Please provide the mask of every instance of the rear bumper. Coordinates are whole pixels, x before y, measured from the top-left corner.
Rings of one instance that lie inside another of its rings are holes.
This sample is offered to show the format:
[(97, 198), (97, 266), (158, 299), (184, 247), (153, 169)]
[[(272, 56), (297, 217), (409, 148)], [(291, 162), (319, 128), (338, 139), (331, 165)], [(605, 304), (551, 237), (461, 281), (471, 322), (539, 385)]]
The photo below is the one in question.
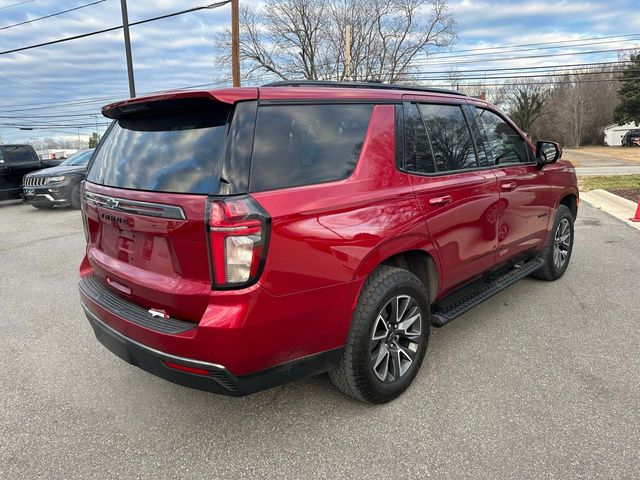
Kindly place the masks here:
[[(127, 362), (168, 381), (193, 388), (217, 393), (237, 396), (251, 392), (246, 390), (240, 391), (237, 385), (237, 381), (226, 370), (223, 366), (176, 356), (151, 348), (125, 336), (104, 323), (82, 303), (85, 313), (94, 331), (96, 338), (110, 351)], [(167, 366), (164, 362), (169, 362), (191, 368), (207, 370), (210, 374), (204, 375), (178, 371)]]
[[(328, 371), (336, 366), (342, 354), (342, 348), (336, 348), (305, 356), (246, 374), (234, 375), (228, 365), (194, 358), (206, 351), (211, 358), (220, 358), (218, 348), (228, 347), (241, 356), (250, 356), (250, 351), (245, 348), (253, 335), (251, 331), (237, 331), (233, 337), (224, 337), (224, 329), (212, 329), (193, 323), (172, 319), (156, 320), (150, 317), (146, 319), (140, 316), (142, 308), (123, 300), (101, 288), (88, 276), (79, 280), (82, 306), (98, 340), (108, 349), (125, 361), (166, 380), (189, 387), (216, 393), (237, 396), (248, 394), (312, 375)], [(143, 329), (147, 336), (134, 339), (130, 335), (139, 334)], [(280, 353), (276, 351), (271, 354), (277, 357)], [(170, 354), (165, 348), (174, 350)], [(178, 344), (181, 351), (176, 352)]]
[[(245, 376), (233, 376), (224, 366), (177, 356), (149, 347), (127, 337), (105, 324), (83, 304), (84, 310), (98, 340), (110, 351), (127, 362), (168, 381), (195, 389), (233, 396), (242, 396), (316, 374), (326, 372), (336, 365), (342, 354), (342, 348), (320, 353)], [(208, 371), (207, 375), (184, 372), (168, 367), (165, 362), (189, 368)]]

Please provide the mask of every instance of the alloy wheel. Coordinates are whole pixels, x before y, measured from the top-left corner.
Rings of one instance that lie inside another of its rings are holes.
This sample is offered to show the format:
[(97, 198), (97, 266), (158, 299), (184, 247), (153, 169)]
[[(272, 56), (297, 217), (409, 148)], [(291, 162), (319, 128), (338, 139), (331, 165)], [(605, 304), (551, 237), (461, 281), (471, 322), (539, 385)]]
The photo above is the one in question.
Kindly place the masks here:
[(419, 350), (422, 346), (422, 315), (418, 304), (415, 299), (407, 295), (398, 295), (389, 300), (380, 311), (375, 320), (370, 341), (370, 362), (372, 370), (378, 379), (385, 383), (395, 382), (408, 372), (417, 356)]
[(571, 230), (569, 221), (567, 218), (563, 218), (558, 225), (555, 233), (554, 240), (553, 260), (555, 267), (559, 269), (563, 267), (567, 260), (567, 259), (571, 245)]

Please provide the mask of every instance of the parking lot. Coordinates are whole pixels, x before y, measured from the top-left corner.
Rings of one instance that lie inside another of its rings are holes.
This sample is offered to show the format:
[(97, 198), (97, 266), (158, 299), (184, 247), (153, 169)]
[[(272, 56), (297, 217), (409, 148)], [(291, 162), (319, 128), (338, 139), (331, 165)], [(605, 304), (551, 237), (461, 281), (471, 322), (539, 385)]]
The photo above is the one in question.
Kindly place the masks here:
[(121, 361), (98, 343), (81, 311), (76, 285), (84, 241), (79, 212), (66, 209), (40, 211), (22, 204), (0, 206), (0, 369), (2, 373), (0, 402), (0, 478), (269, 478), (388, 478), (394, 475), (417, 478), (640, 478), (640, 232), (583, 203), (576, 226), (576, 244), (568, 274), (554, 284), (526, 279), (434, 333), (424, 367), (408, 393), (385, 406), (362, 405), (340, 394), (324, 375), (241, 398), (218, 396), (170, 384)]

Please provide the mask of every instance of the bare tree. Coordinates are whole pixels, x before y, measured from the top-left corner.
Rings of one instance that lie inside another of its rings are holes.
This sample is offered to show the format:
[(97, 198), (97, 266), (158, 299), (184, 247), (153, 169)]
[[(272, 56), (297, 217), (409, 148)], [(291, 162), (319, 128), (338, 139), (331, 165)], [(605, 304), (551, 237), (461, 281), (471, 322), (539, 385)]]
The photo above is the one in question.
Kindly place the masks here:
[(469, 96), (483, 99), (500, 108), (506, 108), (509, 103), (510, 87), (507, 85), (492, 85), (488, 86), (482, 81), (467, 83), (459, 86), (459, 91)]
[(558, 141), (565, 145), (576, 147), (585, 144), (597, 144), (603, 141), (602, 127), (613, 122), (613, 114), (616, 103), (616, 94), (619, 84), (615, 68), (604, 66), (596, 66), (556, 78), (545, 105), (543, 119), (534, 122), (534, 136)]
[[(456, 38), (456, 24), (448, 10), (446, 0), (267, 0), (263, 6), (242, 5), (240, 16), (240, 55), (244, 79), (258, 79), (265, 77), (287, 80), (293, 78), (347, 80), (366, 80), (375, 79), (387, 82), (406, 81), (412, 69), (412, 62), (418, 54), (427, 55), (454, 42)], [(229, 65), (230, 32), (227, 28), (217, 37), (216, 44), (225, 53), (217, 58), (218, 65)], [(351, 31), (350, 64), (346, 63), (346, 29)]]
[(536, 120), (543, 116), (544, 112), (544, 107), (547, 95), (540, 85), (534, 85), (522, 84), (516, 86), (510, 96), (511, 104), (509, 111), (509, 115), (512, 119), (520, 128), (526, 132), (530, 132), (531, 128)]

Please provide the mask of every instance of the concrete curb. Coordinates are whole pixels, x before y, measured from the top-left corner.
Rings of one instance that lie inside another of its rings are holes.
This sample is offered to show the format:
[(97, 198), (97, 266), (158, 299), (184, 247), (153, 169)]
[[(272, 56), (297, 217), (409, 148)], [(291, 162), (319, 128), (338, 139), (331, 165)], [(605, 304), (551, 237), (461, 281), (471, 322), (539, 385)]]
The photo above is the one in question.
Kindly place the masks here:
[(604, 211), (609, 214), (623, 221), (632, 227), (640, 230), (640, 222), (633, 222), (629, 220), (636, 213), (637, 204), (631, 201), (607, 191), (600, 189), (597, 189), (586, 192), (580, 192), (580, 199), (587, 202), (593, 206)]
[(575, 167), (576, 175), (581, 176), (600, 176), (623, 175), (640, 175), (640, 165), (626, 165), (624, 166), (612, 166), (590, 167)]

